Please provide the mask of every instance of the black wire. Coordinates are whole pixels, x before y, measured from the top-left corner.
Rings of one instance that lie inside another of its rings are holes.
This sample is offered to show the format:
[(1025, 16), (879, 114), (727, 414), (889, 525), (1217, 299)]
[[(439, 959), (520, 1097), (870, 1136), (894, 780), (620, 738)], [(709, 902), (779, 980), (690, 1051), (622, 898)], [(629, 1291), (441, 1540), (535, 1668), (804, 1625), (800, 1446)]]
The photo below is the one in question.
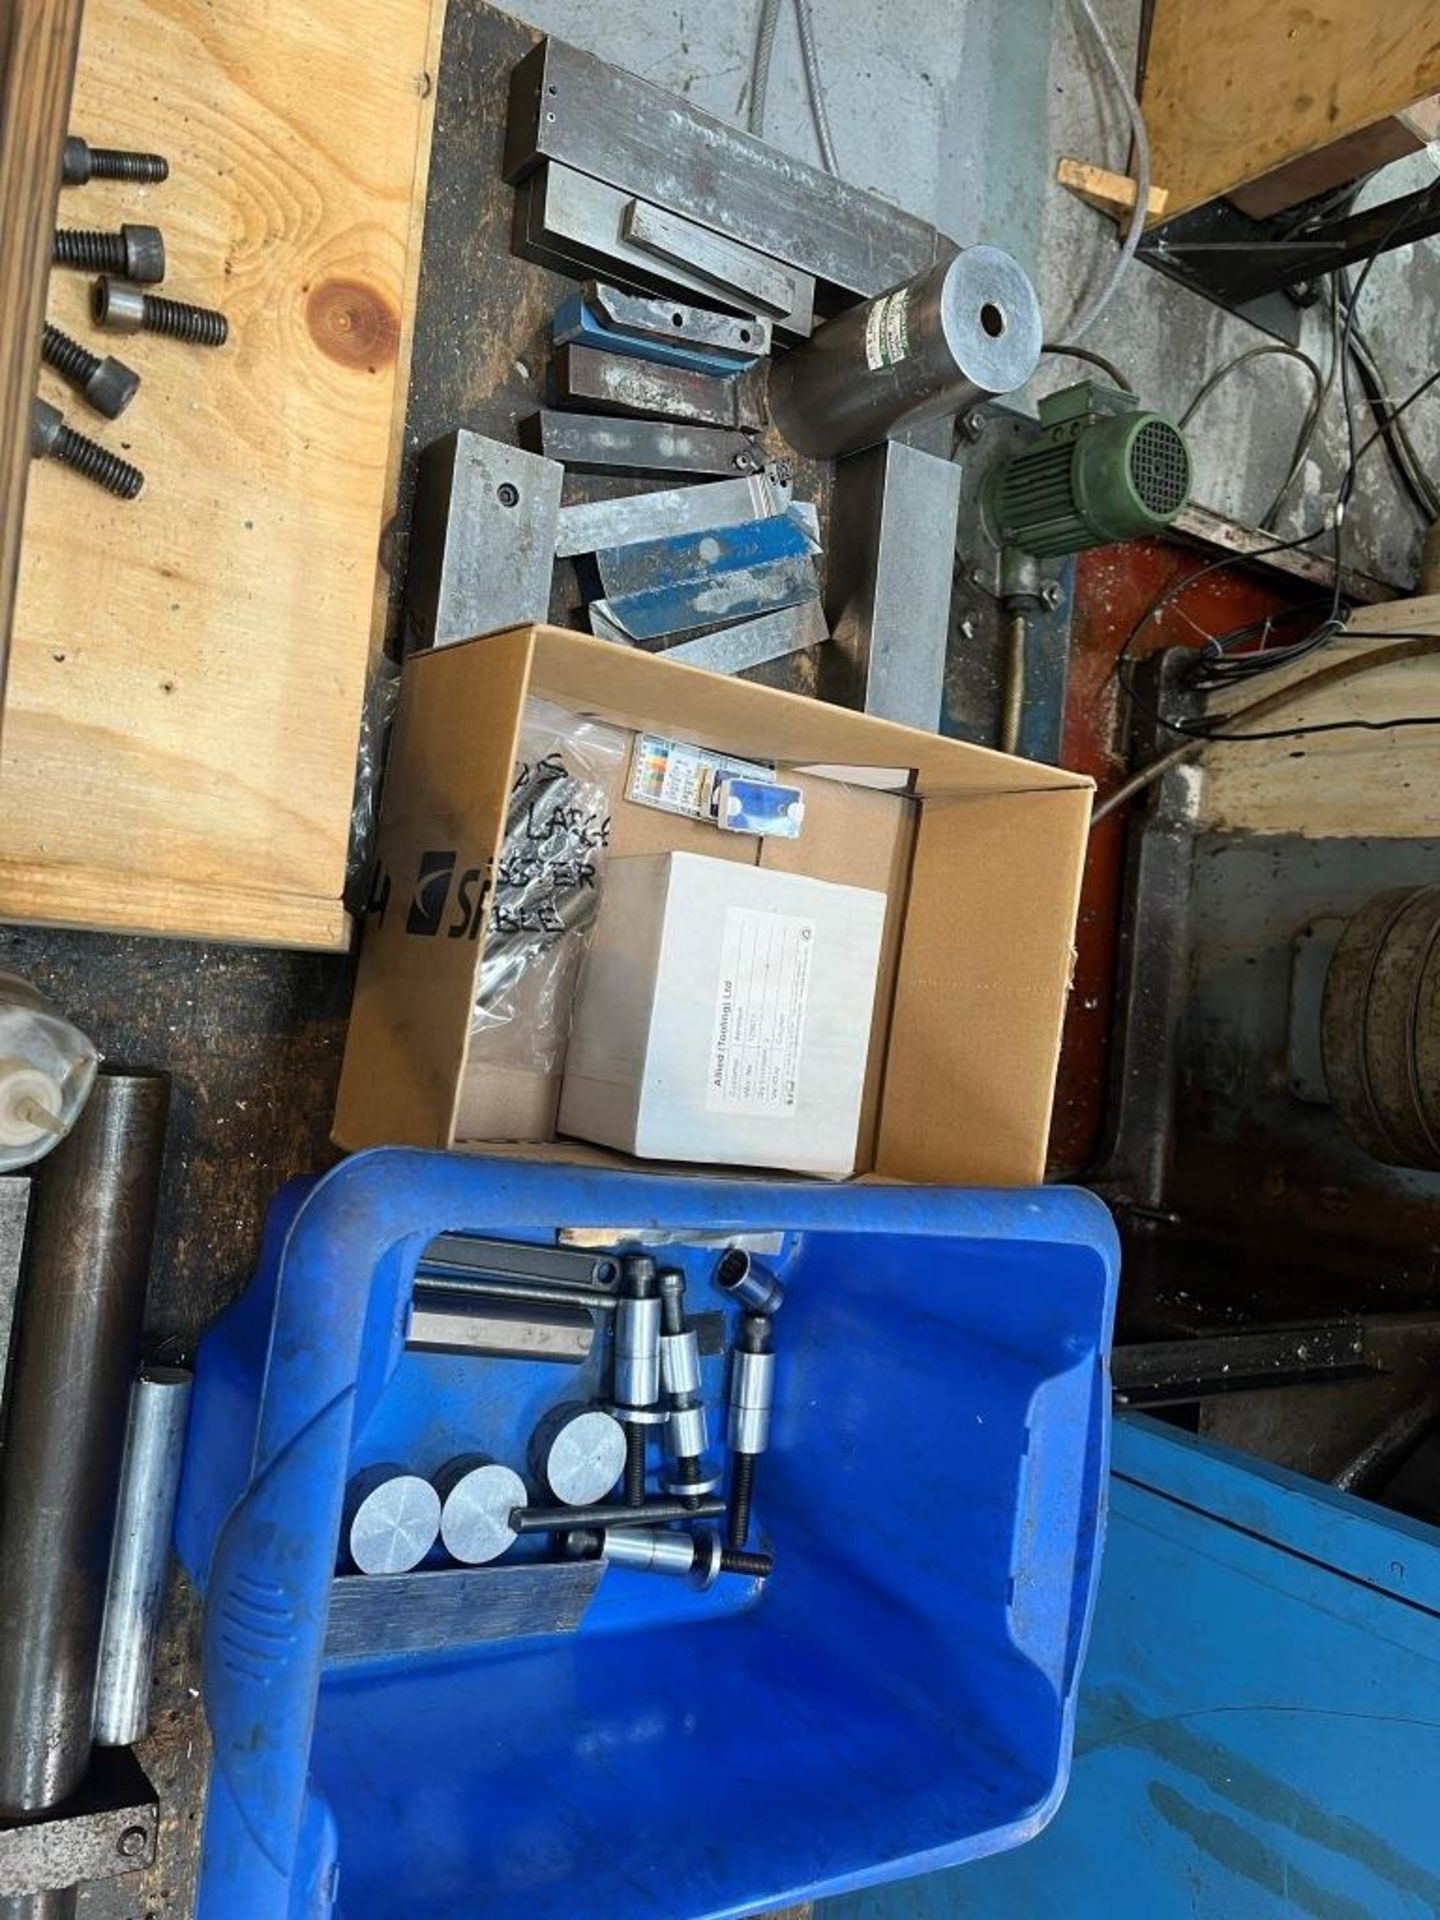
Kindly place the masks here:
[(1360, 719), (1308, 724), (1293, 727), (1239, 734), (1183, 729), (1178, 729), (1199, 740), (1226, 743), (1262, 742), (1350, 730), (1379, 731), (1425, 726), (1440, 726), (1440, 715), (1407, 715), (1383, 720)]
[(1092, 365), (1104, 372), (1116, 387), (1133, 395), (1136, 391), (1133, 382), (1126, 377), (1111, 360), (1091, 349), (1081, 346), (1047, 342), (1042, 345), (1041, 352), (1045, 356), (1069, 358)]

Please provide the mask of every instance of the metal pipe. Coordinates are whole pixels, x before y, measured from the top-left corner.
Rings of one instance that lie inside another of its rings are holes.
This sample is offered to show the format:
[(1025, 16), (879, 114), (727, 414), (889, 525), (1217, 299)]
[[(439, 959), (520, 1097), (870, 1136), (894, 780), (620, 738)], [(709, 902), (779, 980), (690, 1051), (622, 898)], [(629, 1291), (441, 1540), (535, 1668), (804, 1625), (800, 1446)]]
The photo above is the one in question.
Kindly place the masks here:
[(94, 1739), (99, 1746), (131, 1746), (148, 1731), (150, 1690), (184, 1445), (192, 1377), (186, 1369), (151, 1365), (143, 1370), (133, 1386), (101, 1640), (94, 1710)]
[(79, 1786), (90, 1756), (94, 1686), (129, 1389), (136, 1367), (169, 1099), (168, 1077), (102, 1071), (75, 1128), (38, 1170), (16, 1341), (13, 1382), (0, 1492), (0, 1814), (43, 1812)]
[(769, 380), (770, 407), (776, 425), (794, 448), (815, 458), (829, 458), (856, 452), (883, 439), (899, 427), (963, 409), (1023, 385), (1035, 371), (1043, 338), (1039, 305), (1033, 285), (1015, 259), (998, 248), (976, 246), (885, 294), (854, 306), (817, 329), (811, 339), (772, 362)]

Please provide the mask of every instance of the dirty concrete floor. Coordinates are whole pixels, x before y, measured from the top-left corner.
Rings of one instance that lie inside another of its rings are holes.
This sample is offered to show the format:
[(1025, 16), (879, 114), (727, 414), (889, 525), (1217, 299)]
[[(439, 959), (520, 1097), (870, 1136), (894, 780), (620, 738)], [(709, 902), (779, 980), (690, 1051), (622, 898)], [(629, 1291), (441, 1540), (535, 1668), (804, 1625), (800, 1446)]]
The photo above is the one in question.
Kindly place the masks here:
[[(848, 179), (886, 194), (964, 242), (984, 239), (1011, 248), (1037, 278), (1050, 339), (1059, 340), (1114, 256), (1114, 225), (1054, 186), (1055, 161), (1065, 153), (1123, 169), (1129, 142), (1126, 117), (1071, 0), (892, 0), (881, 8), (846, 0), (810, 0), (839, 167)], [(517, 0), (509, 11), (687, 96), (704, 109), (743, 125), (748, 109), (752, 40), (760, 0), (727, 7), (691, 0)], [(1273, 354), (1240, 370), (1222, 385), (1194, 422), (1198, 499), (1219, 511), (1252, 522), (1262, 517), (1286, 473), (1312, 388), (1301, 366)], [(1177, 416), (1221, 362), (1268, 338), (1143, 266), (1135, 266), (1087, 343), (1116, 361), (1151, 404)], [(1380, 261), (1362, 297), (1362, 317), (1392, 393), (1407, 394), (1440, 359), (1440, 243), (1430, 242)], [(1347, 557), (1407, 586), (1414, 576), (1423, 529), (1376, 449), (1346, 520)], [(764, 131), (776, 144), (816, 162), (791, 0), (782, 1)], [(1332, 391), (1311, 456), (1276, 526), (1287, 537), (1321, 524), (1344, 463), (1344, 418), (1338, 391)], [(1133, 72), (1142, 0), (1097, 0), (1122, 63)], [(1433, 178), (1436, 160), (1424, 153), (1389, 170), (1367, 189), (1367, 200), (1383, 199)], [(1426, 397), (1406, 416), (1423, 459), (1440, 469), (1440, 397)], [(1306, 316), (1303, 346), (1326, 368), (1330, 353), (1328, 316), (1317, 308)], [(1051, 362), (1023, 398), (1077, 377), (1075, 368)]]

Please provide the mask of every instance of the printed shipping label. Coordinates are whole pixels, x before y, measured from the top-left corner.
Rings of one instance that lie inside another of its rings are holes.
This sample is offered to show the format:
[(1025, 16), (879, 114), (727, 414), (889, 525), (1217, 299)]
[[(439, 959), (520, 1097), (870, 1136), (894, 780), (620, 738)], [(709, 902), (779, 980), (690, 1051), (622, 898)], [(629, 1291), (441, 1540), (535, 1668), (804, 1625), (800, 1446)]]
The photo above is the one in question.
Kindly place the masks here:
[(712, 775), (733, 774), (768, 782), (776, 778), (773, 765), (729, 756), (690, 744), (642, 734), (636, 737), (628, 793), (631, 802), (698, 819), (708, 817), (708, 798)]
[(799, 1073), (814, 948), (815, 922), (809, 918), (735, 906), (726, 911), (706, 1098), (707, 1111), (786, 1118), (794, 1115), (799, 1100)]
[(909, 288), (901, 288), (877, 301), (866, 318), (865, 345), (867, 367), (873, 372), (896, 365), (907, 357), (909, 350), (908, 325)]

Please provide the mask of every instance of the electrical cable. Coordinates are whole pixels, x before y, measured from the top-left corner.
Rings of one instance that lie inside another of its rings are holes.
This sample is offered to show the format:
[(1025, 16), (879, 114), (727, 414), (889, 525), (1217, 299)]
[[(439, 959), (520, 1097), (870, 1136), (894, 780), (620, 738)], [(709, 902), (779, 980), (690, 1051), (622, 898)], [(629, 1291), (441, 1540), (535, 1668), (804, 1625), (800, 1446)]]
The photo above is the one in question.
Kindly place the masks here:
[(809, 99), (811, 116), (821, 154), (823, 168), (831, 174), (838, 174), (839, 170), (828, 114), (815, 39), (809, 0), (794, 0), (802, 61)]
[(1071, 0), (1089, 29), (1102, 61), (1124, 103), (1130, 121), (1135, 159), (1136, 203), (1120, 251), (1104, 284), (1067, 330), (1071, 342), (1080, 339), (1108, 307), (1139, 246), (1147, 219), (1150, 188), (1150, 152), (1147, 132), (1135, 92), (1118, 59), (1091, 0)]
[(1137, 391), (1132, 381), (1123, 374), (1113, 362), (1103, 355), (1091, 349), (1071, 344), (1045, 343), (1040, 350), (1044, 356), (1069, 358), (1092, 365), (1105, 373), (1114, 385), (1121, 390), (1133, 394)]
[[(809, 0), (793, 0), (811, 118), (819, 145), (824, 169), (835, 175), (839, 171), (819, 64)], [(763, 137), (771, 66), (782, 0), (763, 0), (756, 20), (747, 121), (749, 131)]]
[(1263, 528), (1272, 520), (1300, 469), (1317, 425), (1330, 385), (1316, 360), (1303, 350), (1285, 343), (1271, 342), (1253, 347), (1235, 356), (1210, 375), (1193, 398), (1177, 423), (1181, 430), (1188, 426), (1195, 415), (1228, 376), (1245, 365), (1265, 356), (1280, 355), (1300, 362), (1313, 379), (1314, 393), (1305, 413), (1291, 462), (1280, 488), (1260, 524)]
[[(1095, 806), (1091, 826), (1123, 805), (1177, 765), (1210, 744), (1255, 742), (1347, 730), (1382, 731), (1400, 727), (1440, 725), (1440, 715), (1406, 715), (1387, 720), (1356, 720), (1317, 723), (1253, 733), (1187, 732), (1184, 741), (1142, 766)], [(1232, 724), (1265, 717), (1301, 696), (1341, 683), (1371, 669), (1440, 651), (1440, 635), (1400, 632), (1384, 636), (1402, 643), (1328, 664), (1285, 686), (1229, 712), (1222, 718)]]
[(749, 131), (763, 137), (768, 87), (781, 0), (761, 0), (754, 40), (748, 119)]

